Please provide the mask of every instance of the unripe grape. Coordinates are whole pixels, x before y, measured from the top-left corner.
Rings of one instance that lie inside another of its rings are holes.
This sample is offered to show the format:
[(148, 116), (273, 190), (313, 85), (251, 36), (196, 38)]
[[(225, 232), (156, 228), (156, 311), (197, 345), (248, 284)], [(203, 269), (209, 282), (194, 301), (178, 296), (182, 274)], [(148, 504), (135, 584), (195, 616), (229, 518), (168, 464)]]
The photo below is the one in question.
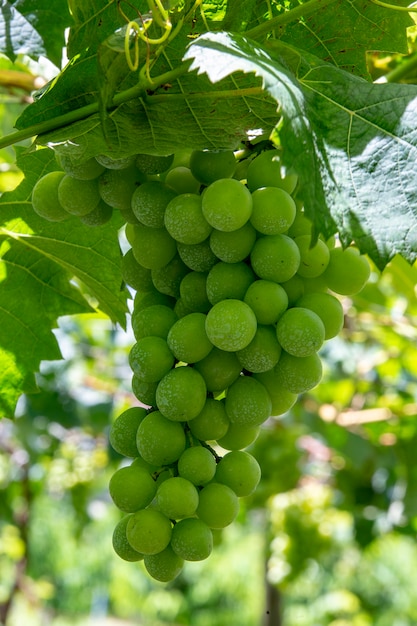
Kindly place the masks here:
[(193, 175), (203, 184), (208, 185), (221, 178), (228, 178), (232, 177), (236, 167), (236, 160), (233, 151), (229, 150), (195, 150), (191, 153), (190, 160), (190, 168)]
[(141, 338), (133, 346), (129, 354), (129, 363), (132, 370), (139, 379), (145, 382), (156, 382), (162, 379), (169, 371), (173, 367), (175, 359), (168, 346), (166, 341), (160, 337), (150, 336)]
[(122, 256), (121, 267), (122, 277), (125, 282), (134, 289), (144, 292), (148, 291), (152, 291), (154, 286), (152, 281), (151, 270), (145, 268), (136, 261), (131, 248)]
[(295, 242), (290, 238), (282, 234), (276, 235), (267, 235), (258, 239), (254, 246), (250, 256), (253, 269), (258, 276), (263, 279), (280, 283), (287, 281), (297, 272), (300, 264), (300, 254), (299, 249)]
[(120, 454), (129, 457), (134, 457), (138, 456), (138, 452), (136, 444), (136, 435), (140, 422), (146, 417), (147, 413), (146, 409), (141, 407), (131, 407), (121, 413), (113, 423), (110, 430), (109, 437), (109, 441), (114, 450)]
[(188, 518), (180, 521), (174, 526), (172, 534), (171, 545), (174, 552), (184, 559), (190, 561), (197, 561), (206, 559), (211, 554), (213, 546), (213, 536), (211, 531), (207, 524), (202, 520), (194, 518)]
[(207, 314), (206, 323), (206, 330), (209, 340), (218, 348), (222, 350), (234, 352), (247, 346), (252, 340), (255, 335), (257, 326), (256, 317), (252, 310), (247, 304), (240, 300), (232, 299), (220, 301), (213, 306)]
[(119, 557), (126, 561), (133, 562), (142, 560), (145, 556), (133, 548), (128, 541), (126, 534), (127, 524), (131, 516), (131, 513), (121, 519), (114, 529), (112, 540), (113, 549)]
[(255, 281), (249, 285), (244, 297), (244, 302), (250, 306), (256, 317), (259, 324), (267, 325), (276, 323), (287, 308), (288, 304), (288, 297), (286, 292), (282, 286), (274, 282), (260, 279)]
[(170, 542), (172, 531), (172, 526), (170, 520), (159, 511), (150, 508), (138, 511), (129, 518), (126, 532), (127, 538), (132, 547), (139, 552), (145, 555), (152, 555), (157, 554), (166, 548)]
[(186, 440), (184, 430), (182, 424), (167, 419), (158, 411), (154, 411), (146, 416), (139, 426), (137, 433), (137, 445), (140, 455), (149, 463), (153, 465), (160, 466), (168, 465), (178, 460), (186, 446)]
[(258, 325), (255, 335), (251, 342), (244, 348), (236, 353), (241, 364), (244, 369), (254, 373), (267, 371), (273, 368), (278, 362), (281, 352), (281, 347), (277, 340), (275, 327), (271, 326), (264, 326)]
[(146, 176), (140, 172), (133, 166), (122, 170), (108, 169), (97, 179), (100, 196), (106, 203), (116, 209), (123, 210), (131, 210), (131, 199), (134, 192), (140, 184), (146, 182)]
[(342, 304), (336, 297), (328, 293), (306, 293), (297, 302), (297, 306), (309, 309), (316, 313), (321, 319), (325, 328), (325, 339), (327, 340), (338, 335), (342, 328), (344, 323), (344, 316)]
[(80, 221), (84, 224), (91, 227), (98, 227), (103, 225), (110, 221), (113, 215), (113, 208), (100, 199), (98, 203), (94, 209), (85, 215), (80, 216)]
[(255, 279), (255, 275), (251, 268), (243, 262), (235, 263), (218, 262), (210, 271), (207, 277), (206, 286), (207, 296), (211, 304), (215, 304), (226, 299), (232, 299), (243, 300), (243, 299), (248, 288)]
[(184, 560), (173, 551), (172, 547), (169, 544), (165, 549), (158, 553), (153, 555), (146, 555), (144, 558), (144, 564), (147, 571), (152, 578), (161, 582), (168, 582), (176, 578), (183, 568)]
[(159, 383), (156, 392), (156, 398), (157, 406), (162, 415), (170, 420), (177, 421), (185, 421), (190, 420), (197, 416), (205, 405), (207, 389), (203, 377), (197, 371), (190, 367), (185, 366), (171, 369), (162, 379)]
[(260, 430), (259, 426), (242, 427), (242, 424), (230, 424), (227, 433), (221, 438), (217, 439), (217, 443), (226, 450), (241, 450), (252, 444), (258, 437)]
[(156, 389), (158, 384), (157, 382), (149, 383), (142, 381), (134, 374), (132, 377), (132, 391), (136, 398), (145, 405), (149, 406), (156, 406)]
[(269, 393), (272, 403), (271, 416), (278, 416), (284, 414), (294, 405), (298, 398), (298, 395), (289, 391), (280, 383), (279, 375), (275, 368), (265, 372), (254, 374), (254, 378), (263, 384)]
[(155, 336), (166, 339), (171, 328), (176, 322), (178, 318), (175, 312), (168, 306), (160, 304), (156, 304), (137, 311), (134, 309), (131, 319), (132, 327), (135, 337), (138, 340), (147, 336)]
[(319, 356), (315, 353), (306, 357), (297, 357), (283, 352), (279, 361), (275, 368), (280, 382), (287, 390), (295, 394), (303, 393), (315, 387), (320, 382), (322, 375), (322, 365)]
[(321, 275), (325, 271), (330, 259), (330, 251), (326, 244), (320, 239), (318, 239), (315, 245), (311, 248), (311, 237), (308, 235), (303, 235), (295, 238), (295, 242), (300, 250), (300, 265), (298, 269), (298, 274), (305, 278), (314, 278)]
[(210, 247), (210, 237), (202, 242), (195, 244), (190, 244), (192, 245), (178, 243), (177, 246), (179, 256), (190, 269), (199, 272), (208, 272), (218, 261), (218, 259)]
[(331, 250), (329, 263), (323, 276), (329, 288), (336, 293), (344, 295), (353, 295), (359, 292), (365, 285), (370, 275), (370, 267), (366, 257), (361, 255), (357, 249), (353, 247), (343, 249), (339, 247)]
[(185, 244), (195, 244), (200, 243), (208, 238), (212, 230), (212, 226), (207, 221), (203, 214), (201, 196), (197, 194), (181, 194), (173, 198), (166, 207), (164, 218), (164, 223), (167, 230), (174, 239), (179, 242)]
[(135, 160), (135, 156), (132, 155), (125, 157), (116, 158), (106, 154), (100, 154), (95, 157), (98, 163), (107, 169), (114, 170), (121, 170), (126, 169), (132, 166)]
[[(217, 392), (222, 391), (234, 382), (240, 374), (242, 367), (235, 353), (233, 352), (221, 350), (215, 346), (206, 357), (195, 364), (195, 369), (200, 372), (206, 382), (207, 390), (213, 392)], [(206, 439), (204, 436), (202, 439)]]
[(159, 486), (156, 495), (156, 504), (159, 510), (170, 519), (176, 520), (193, 516), (197, 508), (199, 501), (198, 491), (192, 482), (180, 476), (176, 476), (167, 479)]
[(169, 187), (163, 183), (158, 181), (146, 181), (135, 189), (131, 197), (131, 208), (136, 218), (144, 225), (155, 228), (160, 228), (164, 227), (164, 217), (165, 211), (170, 201), (176, 197), (176, 193)]
[(201, 184), (193, 175), (190, 169), (185, 166), (176, 166), (169, 170), (165, 178), (165, 184), (172, 188), (177, 194), (182, 194), (187, 193), (198, 194)]
[(215, 181), (206, 189), (202, 201), (202, 208), (203, 214), (209, 224), (218, 230), (225, 231), (231, 231), (239, 229), (249, 220), (252, 210), (252, 198), (248, 189), (239, 181), (229, 178), (224, 178)]
[(74, 162), (69, 155), (61, 154), (57, 154), (56, 157), (57, 162), (67, 175), (69, 175), (74, 178), (82, 180), (91, 180), (97, 178), (105, 169), (94, 157), (83, 162)]
[(196, 438), (202, 441), (207, 441), (216, 440), (222, 437), (227, 433), (230, 423), (225, 410), (224, 402), (211, 398), (207, 398), (204, 406), (200, 413), (188, 423), (191, 432)]
[(232, 489), (239, 497), (247, 496), (253, 493), (258, 485), (261, 477), (261, 470), (259, 465), (255, 458), (250, 454), (244, 451), (231, 451), (224, 456), (220, 461), (217, 466), (215, 477), (216, 481), (226, 485)]
[(144, 267), (150, 269), (158, 269), (163, 267), (173, 259), (176, 253), (176, 245), (175, 241), (164, 228), (153, 228), (140, 224), (134, 225), (134, 238), (132, 242), (132, 249), (136, 260)]
[(319, 316), (311, 310), (303, 307), (294, 307), (286, 311), (277, 323), (276, 331), (277, 339), (284, 350), (290, 354), (297, 357), (306, 357), (318, 351), (324, 342), (325, 332), (324, 324)]
[(33, 188), (32, 193), (32, 203), (34, 211), (41, 217), (49, 221), (58, 222), (63, 221), (71, 217), (69, 213), (62, 207), (58, 195), (59, 184), (65, 176), (65, 173), (61, 171), (54, 171), (46, 174), (39, 179)]
[(217, 529), (226, 527), (234, 521), (239, 511), (239, 503), (238, 498), (234, 491), (227, 486), (219, 483), (210, 483), (201, 490), (199, 496), (199, 504), (197, 508), (197, 517), (208, 525), (211, 528)]
[(213, 348), (213, 344), (209, 340), (205, 328), (206, 315), (198, 312), (193, 312), (183, 317), (174, 323), (170, 329), (168, 334), (167, 341), (169, 348), (177, 359), (186, 363), (194, 363), (206, 357)]
[(246, 428), (259, 425), (266, 421), (271, 414), (272, 403), (269, 395), (266, 389), (260, 382), (249, 376), (240, 376), (227, 390), (225, 405), (227, 415), (232, 424), (239, 425)]
[(174, 160), (174, 154), (166, 155), (157, 155), (138, 153), (135, 158), (135, 164), (138, 169), (144, 173), (149, 175), (153, 175), (166, 172), (171, 166)]
[(130, 513), (137, 511), (147, 506), (152, 500), (156, 492), (156, 486), (155, 482), (146, 470), (137, 466), (128, 466), (117, 470), (112, 476), (109, 483), (109, 492), (116, 506), (121, 510), (125, 512)]
[(207, 313), (211, 306), (207, 296), (206, 284), (207, 278), (207, 272), (196, 272), (192, 271), (185, 276), (181, 282), (180, 287), (180, 295), (183, 302), (190, 312), (194, 312)]
[(188, 267), (183, 262), (178, 255), (177, 255), (161, 268), (156, 268), (151, 270), (151, 275), (154, 286), (160, 292), (172, 297), (177, 298), (180, 296), (180, 286), (183, 279), (190, 271)]
[(263, 187), (254, 191), (252, 195), (253, 203), (253, 208), (250, 220), (251, 223), (258, 232), (268, 235), (273, 235), (285, 233), (289, 229), (293, 222), (296, 214), (296, 206), (294, 201), (290, 195), (285, 191), (277, 187)]
[(231, 231), (223, 231), (214, 229), (210, 236), (210, 248), (219, 260), (229, 263), (236, 263), (242, 261), (248, 257), (252, 249), (256, 239), (256, 231), (250, 222), (246, 222), (241, 228)]
[[(198, 486), (204, 485), (212, 480), (216, 471), (216, 462), (213, 453), (205, 447), (198, 445), (185, 449), (178, 461), (178, 472), (180, 476), (188, 480), (195, 485)], [(195, 421), (194, 419), (191, 423)]]

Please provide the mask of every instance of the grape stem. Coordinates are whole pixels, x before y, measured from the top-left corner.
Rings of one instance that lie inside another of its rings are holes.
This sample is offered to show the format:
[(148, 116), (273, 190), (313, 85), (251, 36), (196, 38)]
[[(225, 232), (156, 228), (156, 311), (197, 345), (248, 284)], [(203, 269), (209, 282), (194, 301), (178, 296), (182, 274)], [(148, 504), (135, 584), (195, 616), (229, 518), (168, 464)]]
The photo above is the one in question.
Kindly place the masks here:
[(206, 442), (202, 440), (199, 440), (202, 446), (210, 451), (214, 457), (216, 461), (216, 463), (219, 463), (221, 461), (222, 457), (216, 453), (216, 451)]

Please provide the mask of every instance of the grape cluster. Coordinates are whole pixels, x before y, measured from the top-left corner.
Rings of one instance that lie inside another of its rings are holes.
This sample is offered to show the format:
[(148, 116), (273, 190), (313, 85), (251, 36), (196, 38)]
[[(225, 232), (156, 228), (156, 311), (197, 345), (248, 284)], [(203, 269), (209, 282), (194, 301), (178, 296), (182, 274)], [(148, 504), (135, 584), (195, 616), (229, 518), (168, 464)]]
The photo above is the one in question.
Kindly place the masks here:
[(78, 168), (61, 156), (60, 164), (64, 171), (47, 174), (33, 189), (34, 210), (48, 219), (61, 219), (57, 208), (91, 223), (100, 206), (119, 210), (127, 222), (125, 232), (130, 247), (121, 260), (124, 280), (135, 292), (131, 322), (136, 342), (129, 353), (133, 392), (142, 405), (125, 410), (111, 426), (110, 441), (116, 451), (134, 461), (116, 471), (110, 482), (110, 496), (125, 515), (114, 530), (113, 543), (116, 554), (129, 561), (142, 560), (152, 578), (165, 582), (177, 577), (185, 560), (194, 561), (207, 558), (213, 549), (213, 535), (233, 522), (239, 511), (239, 498), (252, 494), (260, 481), (259, 463), (244, 449), (254, 442), (263, 423), (271, 416), (280, 416), (292, 407), (300, 394), (318, 385), (323, 372), (318, 352), (325, 341), (337, 335), (343, 326), (343, 308), (336, 294), (349, 295), (361, 290), (370, 275), (368, 261), (353, 247), (342, 249), (333, 240), (312, 239), (312, 226), (296, 197), (297, 175), (283, 175), (279, 150), (269, 149), (238, 161), (233, 151), (195, 151), (163, 157), (141, 155), (117, 161), (101, 156)]

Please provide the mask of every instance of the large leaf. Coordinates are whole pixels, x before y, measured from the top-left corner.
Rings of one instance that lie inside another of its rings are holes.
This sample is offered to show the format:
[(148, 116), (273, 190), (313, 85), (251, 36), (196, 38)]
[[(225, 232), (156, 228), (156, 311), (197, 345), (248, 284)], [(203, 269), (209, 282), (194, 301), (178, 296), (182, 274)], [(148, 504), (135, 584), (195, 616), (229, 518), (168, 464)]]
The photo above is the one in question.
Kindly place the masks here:
[[(266, 91), (281, 105), (284, 122), (280, 135), (286, 164), (297, 171), (307, 214), (324, 234), (329, 235), (338, 230), (345, 244), (353, 241), (382, 268), (397, 252), (412, 263), (417, 257), (417, 182), (414, 165), (417, 157), (417, 135), (415, 122), (417, 114), (417, 87), (404, 85), (374, 85), (308, 55), (303, 58), (295, 51), (277, 43), (276, 52), (270, 53), (241, 36), (224, 33), (208, 33), (192, 43), (185, 57), (193, 60), (192, 68), (206, 74), (214, 83), (235, 72), (252, 72), (261, 77)], [(297, 73), (298, 79), (287, 69), (289, 63)]]
[(12, 414), (19, 395), (25, 391), (32, 391), (36, 389), (33, 374), (38, 368), (41, 360), (60, 358), (60, 352), (51, 329), (55, 327), (59, 316), (89, 311), (91, 307), (79, 289), (75, 286), (74, 279), (82, 282), (89, 298), (96, 298), (102, 310), (124, 326), (126, 309), (125, 294), (121, 289), (120, 256), (117, 234), (118, 221), (96, 228), (86, 228), (76, 218), (63, 223), (49, 223), (36, 216), (31, 205), (31, 192), (34, 184), (42, 174), (57, 168), (52, 151), (46, 149), (22, 155), (18, 162), (25, 175), (25, 179), (15, 191), (3, 194), (0, 201), (0, 411), (8, 415)]

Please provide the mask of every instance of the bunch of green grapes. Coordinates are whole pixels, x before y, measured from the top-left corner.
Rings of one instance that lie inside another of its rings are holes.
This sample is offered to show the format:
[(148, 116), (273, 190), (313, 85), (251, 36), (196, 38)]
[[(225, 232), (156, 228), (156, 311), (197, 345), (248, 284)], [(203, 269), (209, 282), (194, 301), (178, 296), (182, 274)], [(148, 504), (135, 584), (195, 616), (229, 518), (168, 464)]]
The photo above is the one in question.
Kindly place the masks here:
[[(135, 340), (129, 355), (133, 391), (141, 406), (124, 411), (111, 428), (111, 444), (119, 452), (133, 461), (115, 472), (110, 482), (110, 494), (117, 507), (125, 514), (115, 530), (113, 541), (116, 552), (127, 560), (142, 560), (150, 576), (162, 581), (173, 580), (185, 562), (208, 558), (213, 546), (213, 532), (232, 523), (239, 511), (239, 498), (252, 494), (260, 481), (260, 465), (245, 449), (255, 441), (263, 423), (290, 410), (299, 395), (315, 387), (323, 376), (319, 351), (325, 341), (337, 335), (343, 326), (343, 309), (337, 294), (353, 294), (362, 288), (369, 276), (369, 265), (354, 247), (343, 249), (328, 241), (312, 239), (312, 225), (296, 201), (297, 175), (283, 176), (279, 150), (269, 149), (238, 164), (233, 151), (195, 151), (167, 157), (134, 156), (117, 162), (102, 155), (94, 160), (89, 185), (96, 190), (97, 201), (120, 211), (126, 219), (126, 237), (130, 247), (121, 261), (124, 281), (135, 291), (132, 324)], [(63, 199), (77, 200), (76, 186), (82, 182), (78, 168), (60, 158), (65, 172), (48, 173), (33, 190), (34, 209), (52, 219), (42, 204), (47, 189), (56, 188), (53, 204), (69, 210)]]

